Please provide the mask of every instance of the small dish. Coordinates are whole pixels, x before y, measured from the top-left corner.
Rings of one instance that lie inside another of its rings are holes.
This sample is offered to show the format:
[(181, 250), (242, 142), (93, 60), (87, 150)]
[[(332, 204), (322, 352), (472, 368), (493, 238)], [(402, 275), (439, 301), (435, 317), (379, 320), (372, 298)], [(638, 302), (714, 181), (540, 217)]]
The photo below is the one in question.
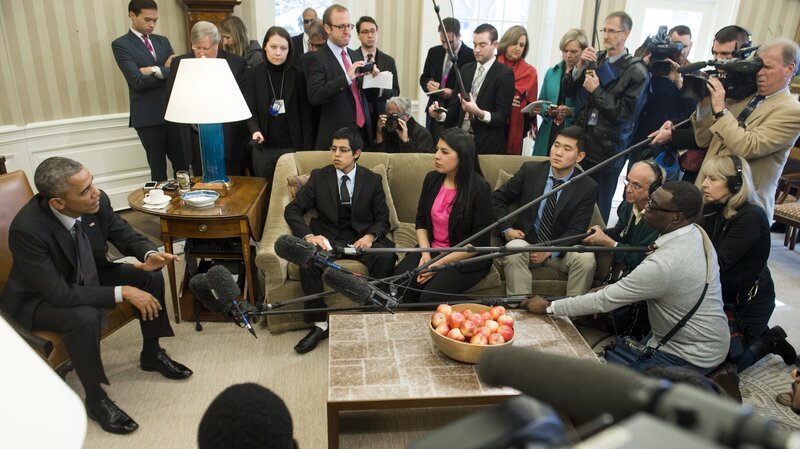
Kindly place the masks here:
[(143, 202), (147, 205), (153, 207), (159, 207), (166, 206), (173, 199), (169, 196), (165, 196), (163, 200), (159, 202), (152, 201), (148, 198), (144, 198)]
[(210, 190), (199, 190), (195, 191), (190, 191), (180, 196), (186, 204), (190, 206), (199, 208), (210, 207), (214, 205), (215, 201), (219, 198), (219, 194), (217, 192)]

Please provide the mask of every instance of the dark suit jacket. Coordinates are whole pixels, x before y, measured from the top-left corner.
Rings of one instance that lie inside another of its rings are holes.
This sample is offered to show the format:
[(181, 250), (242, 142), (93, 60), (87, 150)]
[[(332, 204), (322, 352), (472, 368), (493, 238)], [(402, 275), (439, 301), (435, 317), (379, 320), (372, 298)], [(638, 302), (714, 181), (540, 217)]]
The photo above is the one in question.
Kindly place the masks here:
[[(152, 34), (149, 37), (157, 57), (155, 61), (142, 40), (129, 30), (126, 34), (114, 40), (111, 45), (115, 59), (128, 85), (130, 102), (130, 111), (129, 126), (136, 128), (165, 124), (164, 117), (166, 108), (165, 93), (165, 87), (171, 72), (165, 65), (166, 61), (174, 52), (168, 39), (163, 36)], [(142, 67), (148, 67), (158, 65), (164, 79), (160, 79), (153, 75), (144, 75), (138, 70)]]
[[(47, 201), (38, 194), (21, 209), (12, 222), (9, 232), (9, 245), (14, 259), (8, 281), (0, 301), (5, 309), (27, 328), (31, 328), (36, 307), (41, 301), (46, 301), (56, 307), (74, 307), (84, 305), (107, 308), (115, 308), (114, 286), (87, 287), (77, 284), (77, 258), (75, 241), (70, 232), (58, 220), (50, 209)], [(157, 249), (148, 239), (135, 232), (128, 223), (114, 213), (107, 195), (101, 191), (100, 208), (97, 214), (82, 215), (83, 228), (90, 241), (98, 271), (111, 264), (106, 257), (107, 244), (112, 243), (121, 253), (143, 260), (146, 253)]]
[[(426, 88), (428, 81), (432, 80), (441, 83), (443, 76), (442, 72), (446, 50), (440, 45), (429, 48), (424, 64), (423, 71), (420, 77), (419, 83), (424, 93), (427, 92)], [(457, 53), (457, 67), (460, 68), (469, 63), (476, 61), (472, 49), (462, 42), (461, 46)], [(450, 69), (445, 88), (455, 89), (457, 85), (457, 77), (455, 73), (456, 68), (455, 66)], [(429, 97), (426, 109), (435, 101), (439, 101), (440, 106), (447, 108), (449, 104), (449, 99), (445, 99), (439, 96), (434, 95)], [(469, 87), (465, 81), (465, 88)]]
[[(320, 122), (314, 149), (324, 149), (330, 146), (334, 132), (343, 127), (357, 128), (356, 119), (356, 104), (345, 74), (339, 62), (340, 55), (334, 55), (327, 43), (310, 57), (306, 72), (308, 98), (310, 105), (320, 107)], [(363, 90), (359, 89), (360, 96), (364, 115), (367, 121), (365, 127), (368, 133), (368, 141), (364, 143), (369, 146), (373, 140), (367, 98)], [(360, 53), (348, 49), (349, 56), (352, 62), (361, 61)], [(362, 77), (358, 77), (355, 81), (360, 86)]]
[[(492, 114), (490, 123), (486, 123), (477, 118), (471, 119), (475, 142), (478, 154), (506, 154), (506, 123), (511, 112), (511, 105), (514, 94), (515, 78), (512, 70), (495, 60), (486, 74), (479, 91), (476, 101), (477, 107)], [(464, 119), (464, 112), (459, 101), (450, 101), (445, 122), (445, 127), (461, 126)], [(477, 68), (477, 62), (473, 62), (461, 68), (462, 78), (466, 89), (471, 89), (472, 82)], [(460, 93), (460, 88), (454, 89), (454, 95)]]
[[(310, 108), (307, 101), (304, 77), (295, 66), (283, 72), (283, 76), (272, 71), (272, 81), (276, 95), (280, 95), (282, 78), (283, 80), (283, 96), (292, 144), (294, 150), (312, 149), (311, 132), (311, 119)], [(259, 130), (267, 138), (268, 117), (270, 117), (269, 108), (274, 99), (267, 74), (268, 68), (267, 63), (262, 63), (253, 67), (246, 73), (243, 91), (245, 99), (253, 116), (247, 122), (250, 135)]]
[[(391, 98), (400, 95), (399, 79), (395, 59), (376, 48), (375, 63), (380, 71), (390, 71), (393, 75), (393, 84), (392, 89), (365, 89), (365, 93), (367, 97), (373, 125), (377, 124), (377, 116), (386, 112), (386, 101)], [(360, 55), (362, 60), (366, 60), (363, 51), (360, 47), (356, 52)]]
[(300, 57), (305, 53), (303, 45), (304, 33), (301, 33), (297, 35), (292, 37), (291, 38), (292, 52), (293, 56), (292, 59), (294, 64), (296, 64)]
[[(469, 237), (493, 223), (491, 198), (491, 189), (487, 182), (478, 174), (473, 174), (473, 186), (467, 207), (462, 214), (451, 213), (448, 223), (448, 238), (451, 246), (455, 246)], [(416, 229), (425, 229), (430, 240), (433, 240), (433, 227), (431, 211), (436, 198), (446, 176), (435, 171), (431, 171), (425, 177), (418, 205), (416, 220)], [(492, 264), (491, 260), (459, 267), (459, 271), (469, 272), (487, 269)], [(470, 242), (475, 246), (491, 246), (491, 241), (489, 232)]]
[[(243, 85), (245, 75), (247, 68), (245, 60), (239, 56), (222, 50), (218, 50), (217, 58), (225, 59), (229, 66), (241, 90)], [(184, 124), (175, 124), (177, 127), (186, 162), (189, 163), (193, 161), (192, 141), (191, 137), (192, 125)], [(168, 103), (175, 80), (182, 60), (195, 57), (193, 52), (190, 51), (173, 59), (172, 64), (172, 73), (168, 80), (166, 90), (166, 103)], [(234, 139), (234, 129), (238, 123), (224, 123), (223, 127), (225, 138), (225, 149), (226, 159), (230, 160), (232, 148), (232, 143)]]
[[(554, 219), (551, 238), (555, 239), (585, 233), (589, 226), (597, 199), (597, 183), (589, 177), (584, 177), (575, 182), (571, 181), (580, 172), (576, 171), (568, 186), (561, 191), (554, 213)], [(500, 219), (509, 213), (509, 207), (516, 203), (522, 206), (543, 194), (550, 167), (550, 162), (529, 161), (523, 164), (519, 170), (508, 182), (493, 193), (495, 218)], [(534, 220), (539, 208), (540, 204), (518, 215), (513, 225), (507, 221), (502, 221), (496, 229), (500, 232), (512, 228), (525, 232), (525, 240), (532, 244), (537, 243), (537, 236), (534, 227)]]
[[(286, 206), (284, 216), (294, 235), (301, 238), (309, 234), (322, 235), (332, 241), (337, 240), (339, 234), (338, 221), (339, 191), (335, 167), (331, 164), (320, 169), (313, 170), (308, 181), (298, 192), (294, 201)], [(390, 228), (389, 221), (389, 213), (383, 188), (381, 176), (362, 166), (357, 166), (356, 177), (352, 199), (352, 208), (351, 225), (360, 237), (368, 233), (374, 234), (384, 245), (393, 246), (395, 244), (386, 238)], [(312, 219), (308, 226), (304, 222), (303, 215), (313, 207), (319, 212), (319, 216)]]

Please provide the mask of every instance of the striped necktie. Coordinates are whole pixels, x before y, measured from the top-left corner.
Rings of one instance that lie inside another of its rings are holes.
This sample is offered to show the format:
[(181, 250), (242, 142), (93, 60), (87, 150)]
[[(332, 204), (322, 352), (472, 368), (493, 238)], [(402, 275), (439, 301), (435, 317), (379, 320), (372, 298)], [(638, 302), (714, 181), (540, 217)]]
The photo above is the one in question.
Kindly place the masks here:
[[(556, 207), (558, 194), (553, 194), (548, 197), (542, 217), (539, 229), (537, 233), (537, 243), (549, 241), (551, 237), (554, 216), (554, 212)], [(553, 186), (551, 190), (555, 189), (565, 182), (561, 179), (557, 179), (553, 178)]]

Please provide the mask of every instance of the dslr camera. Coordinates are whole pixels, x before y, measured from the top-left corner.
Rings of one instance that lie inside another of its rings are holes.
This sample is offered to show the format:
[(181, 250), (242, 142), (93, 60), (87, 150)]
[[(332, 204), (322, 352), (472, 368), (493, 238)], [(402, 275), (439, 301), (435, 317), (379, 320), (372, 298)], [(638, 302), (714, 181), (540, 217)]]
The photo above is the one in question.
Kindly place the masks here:
[[(683, 74), (684, 83), (681, 94), (699, 101), (708, 96), (707, 81), (709, 77), (715, 77), (721, 81), (725, 90), (725, 97), (737, 100), (746, 98), (754, 94), (757, 90), (757, 73), (763, 66), (763, 62), (758, 56), (746, 59), (735, 58), (724, 60), (710, 60), (705, 62), (695, 63), (679, 68), (678, 72)], [(701, 71), (696, 71), (708, 66), (712, 68)]]
[(680, 56), (684, 46), (681, 42), (675, 43), (671, 42), (668, 33), (667, 26), (660, 26), (658, 32), (653, 36), (648, 36), (645, 41), (645, 45), (651, 57), (649, 69), (653, 76), (667, 76), (671, 69), (671, 63), (666, 59), (671, 59), (674, 61)]
[(390, 133), (394, 132), (400, 128), (399, 121), (403, 119), (402, 115), (398, 113), (391, 113), (387, 114), (386, 123), (384, 127), (385, 132)]

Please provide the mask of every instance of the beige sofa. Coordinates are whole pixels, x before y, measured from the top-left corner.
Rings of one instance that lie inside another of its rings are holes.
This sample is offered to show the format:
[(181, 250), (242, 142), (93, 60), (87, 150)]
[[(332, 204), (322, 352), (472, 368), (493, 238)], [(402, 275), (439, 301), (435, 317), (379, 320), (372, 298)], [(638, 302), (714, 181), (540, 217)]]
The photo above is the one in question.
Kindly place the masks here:
[[(284, 207), (291, 201), (286, 178), (306, 173), (330, 163), (330, 153), (326, 151), (309, 151), (283, 155), (279, 160), (275, 172), (266, 223), (256, 258), (256, 264), (265, 281), (266, 303), (275, 303), (302, 296), (298, 267), (278, 257), (274, 250), (274, 243), (279, 236), (292, 233), (283, 216)], [(416, 243), (414, 224), (417, 205), (424, 177), (433, 167), (433, 154), (396, 154), (363, 152), (358, 164), (384, 174), (388, 185), (387, 199), (389, 203), (392, 226), (392, 238), (399, 247), (413, 247)], [(515, 173), (523, 162), (531, 160), (546, 160), (540, 157), (481, 155), (479, 159), (485, 176), (491, 187), (496, 188), (501, 170), (509, 174)], [(534, 291), (544, 295), (564, 295), (566, 277), (549, 268), (534, 269)], [(467, 293), (504, 296), (505, 286), (499, 271), (493, 266), (488, 275)], [(268, 329), (274, 333), (307, 327), (300, 313), (279, 315), (269, 315), (266, 320)], [(353, 302), (337, 294), (326, 297), (328, 307), (352, 306)], [(341, 260), (340, 264), (352, 271), (366, 274), (366, 268), (360, 263), (350, 260)], [(596, 209), (592, 224), (603, 224)], [(303, 308), (299, 303), (281, 308), (285, 310)], [(604, 268), (599, 268), (597, 273), (605, 273)]]

